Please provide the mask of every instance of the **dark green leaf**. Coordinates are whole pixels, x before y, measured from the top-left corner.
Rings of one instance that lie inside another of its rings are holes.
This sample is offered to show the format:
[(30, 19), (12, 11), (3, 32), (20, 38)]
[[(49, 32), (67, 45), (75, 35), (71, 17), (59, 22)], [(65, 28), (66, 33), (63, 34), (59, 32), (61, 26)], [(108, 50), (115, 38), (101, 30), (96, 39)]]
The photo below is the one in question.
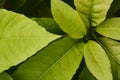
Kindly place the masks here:
[(110, 55), (109, 58), (111, 63), (111, 67), (113, 76), (113, 80), (119, 80), (118, 77), (118, 65), (120, 64), (116, 63), (116, 62)]
[(86, 66), (85, 66), (83, 70), (79, 76), (79, 79), (77, 80), (97, 80), (89, 71)]
[(120, 0), (113, 0), (113, 2), (109, 10), (107, 15), (108, 17), (112, 17), (116, 15), (115, 14), (120, 8)]
[(33, 20), (35, 20), (38, 24), (42, 26), (48, 31), (55, 34), (64, 34), (64, 32), (60, 29), (58, 25), (54, 20), (55, 19), (49, 18), (33, 18)]
[(108, 54), (112, 56), (117, 63), (120, 64), (120, 42), (107, 38), (100, 38), (101, 43), (102, 43), (108, 52)]
[(7, 74), (8, 73), (2, 72), (4, 73), (0, 73), (0, 80), (13, 80), (12, 77)]
[(6, 7), (12, 10), (16, 10), (23, 6), (28, 0), (6, 0), (4, 6), (5, 7)]
[(78, 68), (83, 56), (83, 52), (84, 44), (83, 42), (79, 43), (68, 37), (64, 37), (66, 38), (63, 38), (52, 43), (42, 50), (38, 52), (35, 56), (32, 57), (20, 66), (18, 70), (13, 74), (13, 78), (16, 80), (71, 80), (72, 77), (75, 73), (77, 69)]
[(3, 8), (3, 6), (5, 2), (5, 0), (0, 0), (0, 8)]
[(120, 80), (120, 64), (118, 67), (118, 79)]

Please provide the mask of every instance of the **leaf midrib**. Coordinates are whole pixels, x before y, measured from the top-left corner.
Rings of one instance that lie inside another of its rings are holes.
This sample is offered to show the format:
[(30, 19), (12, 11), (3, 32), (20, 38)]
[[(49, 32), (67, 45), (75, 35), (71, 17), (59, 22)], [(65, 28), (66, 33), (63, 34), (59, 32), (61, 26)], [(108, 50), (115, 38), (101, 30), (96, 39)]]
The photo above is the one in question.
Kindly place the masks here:
[[(96, 63), (99, 67), (103, 74), (104, 78), (105, 78), (106, 78), (104, 72), (100, 66), (97, 62), (96, 56), (93, 55), (94, 59)], [(88, 45), (89, 48), (92, 53), (95, 53), (91, 51), (94, 51), (92, 50), (90, 45)], [(106, 80), (107, 79), (105, 79), (105, 80)]]
[(50, 68), (46, 71), (45, 72), (39, 79), (40, 80), (43, 78), (44, 78), (44, 77), (56, 64), (57, 66), (57, 62), (58, 64), (67, 54), (68, 56), (69, 51), (79, 42), (75, 42), (74, 45), (65, 52), (66, 54), (61, 56), (53, 65), (50, 66), (52, 67), (48, 67)]

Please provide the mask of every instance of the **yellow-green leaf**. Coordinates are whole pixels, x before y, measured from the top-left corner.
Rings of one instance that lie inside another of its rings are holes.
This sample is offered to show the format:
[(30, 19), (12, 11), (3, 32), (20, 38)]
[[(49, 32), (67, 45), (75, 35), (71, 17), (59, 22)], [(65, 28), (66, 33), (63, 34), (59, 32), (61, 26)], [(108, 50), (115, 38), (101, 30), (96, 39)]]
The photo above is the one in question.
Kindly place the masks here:
[(79, 43), (68, 37), (64, 37), (66, 38), (62, 38), (55, 41), (42, 50), (37, 53), (37, 54), (26, 61), (20, 66), (19, 67), (17, 71), (15, 71), (14, 75), (13, 73), (13, 78), (16, 80), (71, 80), (71, 79), (75, 73), (78, 68), (83, 56), (84, 43), (81, 40)]
[(120, 40), (120, 18), (112, 18), (110, 19), (109, 19), (105, 21), (97, 27), (96, 31), (100, 34), (106, 37), (112, 38), (113, 39)]
[(70, 37), (77, 39), (83, 38), (86, 34), (86, 30), (85, 25), (81, 19), (77, 11), (76, 11), (71, 7), (67, 4), (60, 0), (51, 0), (51, 3), (52, 13), (55, 20), (63, 31), (67, 33)]
[(88, 41), (85, 47), (85, 51), (84, 54), (85, 60), (87, 67), (90, 71), (96, 78), (98, 80), (113, 80), (112, 73), (111, 72), (111, 68), (110, 61), (106, 53), (102, 47), (97, 43), (93, 41), (89, 41), (89, 43)]
[(25, 60), (29, 57), (33, 55), (39, 50), (46, 46), (52, 41), (60, 37), (60, 36), (52, 34), (46, 31), (43, 27), (39, 26), (36, 22), (28, 18), (23, 15), (15, 13), (11, 11), (8, 11), (4, 9), (0, 9), (0, 73), (5, 70), (6, 70), (11, 67), (16, 65)]
[(106, 17), (107, 12), (110, 7), (113, 0), (74, 0), (74, 3), (76, 7), (77, 11), (83, 14), (89, 18), (87, 19), (89, 19), (92, 26), (96, 26), (100, 24)]

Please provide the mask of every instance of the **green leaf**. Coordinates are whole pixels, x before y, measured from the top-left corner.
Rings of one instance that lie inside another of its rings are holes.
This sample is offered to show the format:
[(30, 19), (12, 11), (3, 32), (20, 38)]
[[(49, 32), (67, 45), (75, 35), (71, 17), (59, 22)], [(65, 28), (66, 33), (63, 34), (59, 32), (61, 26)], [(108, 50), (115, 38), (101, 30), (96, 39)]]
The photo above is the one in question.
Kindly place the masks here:
[(92, 26), (96, 26), (99, 25), (103, 20), (104, 22), (104, 20), (106, 17), (107, 12), (113, 0), (74, 0), (74, 3), (76, 7), (77, 11), (83, 14), (89, 18), (87, 19), (89, 19)]
[(19, 67), (17, 71), (13, 74), (13, 78), (16, 80), (71, 80), (72, 76), (74, 75), (76, 71), (79, 66), (80, 63), (83, 56), (83, 44), (84, 46), (83, 42), (79, 43), (68, 37), (64, 37), (66, 38), (62, 38), (56, 41), (55, 41), (42, 50), (40, 51), (34, 56), (29, 59)]
[(120, 64), (118, 67), (118, 79), (120, 80)]
[(111, 63), (111, 67), (113, 76), (113, 80), (119, 80), (118, 77), (118, 65), (119, 65), (110, 55), (109, 58)]
[(70, 37), (77, 39), (82, 38), (86, 35), (86, 30), (85, 25), (81, 19), (77, 11), (76, 11), (71, 7), (62, 1), (60, 0), (51, 0), (51, 3), (52, 13), (55, 20), (63, 31), (67, 33)]
[(96, 31), (100, 34), (107, 37), (118, 40), (120, 40), (120, 18), (113, 18), (109, 19), (105, 21), (97, 27)]
[(28, 18), (23, 15), (19, 14), (9, 11), (8, 11), (4, 9), (0, 9), (0, 72), (6, 70), (12, 66), (16, 65), (21, 62), (25, 60), (29, 57), (33, 55), (39, 50), (46, 46), (52, 41), (60, 37), (60, 36), (52, 34), (48, 32), (43, 28), (40, 26), (34, 21)]
[(58, 25), (54, 20), (55, 19), (49, 18), (33, 18), (33, 20), (35, 20), (38, 24), (42, 26), (48, 31), (55, 34), (64, 34), (64, 32), (60, 29)]
[(86, 66), (85, 66), (80, 75), (79, 74), (79, 79), (77, 80), (97, 80), (89, 71)]
[(103, 44), (109, 55), (111, 55), (118, 64), (120, 64), (120, 42), (107, 38), (100, 38), (101, 43)]
[(89, 29), (90, 25), (88, 18), (84, 15), (80, 13), (79, 14), (79, 15), (83, 21), (86, 27), (86, 29)]
[(12, 77), (7, 74), (7, 73), (4, 72), (0, 74), (0, 80), (13, 80)]
[(107, 15), (108, 17), (112, 17), (116, 15), (114, 14), (120, 9), (120, 5), (118, 4), (120, 4), (120, 0), (113, 0), (113, 2), (109, 10)]
[(113, 80), (112, 74), (111, 71), (111, 67), (109, 59), (106, 53), (101, 46), (97, 43), (93, 41), (88, 41), (90, 42), (86, 43), (85, 50), (84, 54), (85, 60), (87, 67), (90, 71), (96, 78), (98, 80)]

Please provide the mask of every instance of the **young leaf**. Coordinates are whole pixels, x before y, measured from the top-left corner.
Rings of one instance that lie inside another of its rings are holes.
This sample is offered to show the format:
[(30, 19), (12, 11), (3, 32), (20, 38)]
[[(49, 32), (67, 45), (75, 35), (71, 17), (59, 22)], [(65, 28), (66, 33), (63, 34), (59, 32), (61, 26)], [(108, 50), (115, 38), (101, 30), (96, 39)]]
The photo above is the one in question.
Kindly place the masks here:
[(48, 31), (55, 34), (64, 34), (64, 32), (60, 29), (58, 25), (54, 20), (55, 19), (49, 18), (33, 18), (33, 20), (35, 20), (38, 24), (42, 26)]
[(96, 26), (100, 24), (106, 17), (107, 12), (113, 0), (74, 0), (74, 3), (76, 7), (77, 11), (83, 14), (89, 18), (87, 19), (89, 19), (92, 26)]
[(81, 19), (78, 13), (71, 7), (62, 1), (60, 0), (51, 0), (51, 3), (52, 13), (55, 20), (63, 31), (67, 33), (70, 37), (77, 39), (84, 38), (82, 37), (86, 35), (86, 30), (85, 25)]
[(90, 25), (88, 18), (84, 15), (80, 13), (79, 14), (79, 15), (83, 21), (86, 27), (86, 29), (89, 29)]
[(90, 71), (96, 78), (98, 80), (113, 80), (112, 74), (111, 71), (111, 67), (109, 59), (106, 53), (99, 44), (93, 41), (89, 41), (86, 45), (85, 47), (85, 51), (84, 54), (85, 60), (87, 67)]
[(96, 31), (100, 34), (107, 37), (118, 40), (120, 40), (120, 18), (113, 18), (109, 19), (104, 22), (97, 27)]
[(106, 49), (109, 55), (111, 55), (118, 64), (120, 64), (120, 42), (118, 42), (114, 40), (107, 38), (100, 38), (100, 40), (103, 45)]
[(79, 74), (79, 79), (77, 80), (97, 80), (89, 71), (87, 67), (85, 66), (80, 75)]
[(0, 74), (0, 80), (13, 80), (12, 77), (7, 74), (7, 73), (4, 72)]
[(79, 43), (68, 37), (66, 37), (61, 39), (60, 39), (56, 41), (55, 41), (42, 50), (40, 51), (34, 56), (29, 59), (19, 67), (17, 71), (13, 74), (13, 78), (16, 80), (71, 80), (72, 76), (74, 75), (76, 71), (79, 66), (80, 63), (83, 56), (83, 46), (84, 46), (83, 42)]
[(37, 23), (32, 20), (28, 18), (23, 15), (19, 14), (9, 11), (8, 11), (4, 9), (0, 9), (0, 73), (5, 70), (11, 67), (12, 66), (16, 65), (21, 62), (25, 60), (29, 57), (33, 55), (39, 50), (46, 46), (47, 44), (56, 39), (60, 37), (60, 36), (52, 34), (48, 32), (43, 28), (37, 24)]

